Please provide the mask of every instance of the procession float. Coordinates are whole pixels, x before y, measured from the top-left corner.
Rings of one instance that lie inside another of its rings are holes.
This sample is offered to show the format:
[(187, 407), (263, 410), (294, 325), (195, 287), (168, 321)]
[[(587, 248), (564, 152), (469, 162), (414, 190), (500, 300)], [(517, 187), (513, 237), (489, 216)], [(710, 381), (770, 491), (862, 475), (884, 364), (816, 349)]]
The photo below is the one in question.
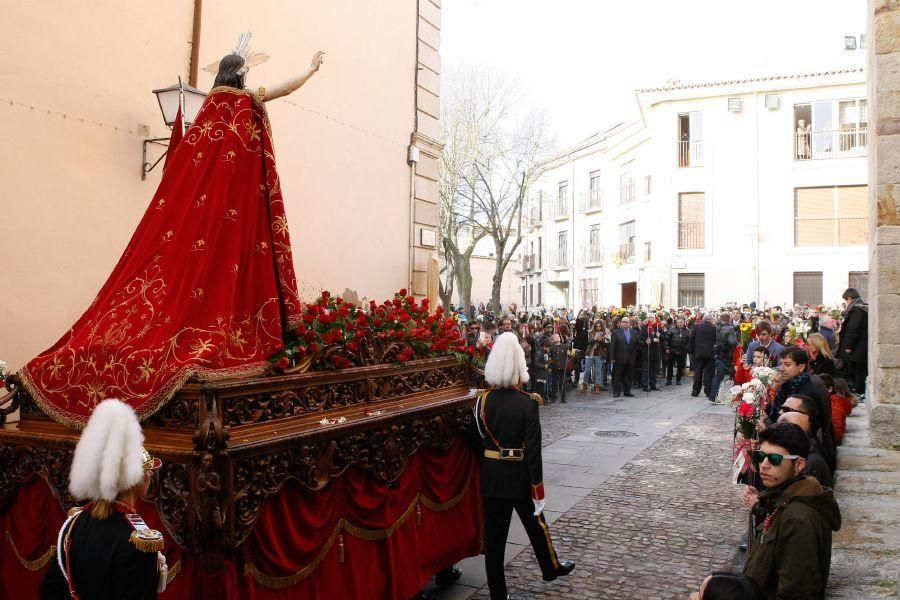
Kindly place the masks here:
[[(314, 302), (298, 298), (290, 242), (265, 106), (266, 90), (246, 91), (242, 71), (261, 60), (242, 43), (215, 67), (217, 81), (190, 127), (175, 126), (161, 183), (119, 262), (87, 311), (56, 344), (6, 379), (0, 406), (0, 597), (36, 598), (40, 579), (54, 556), (58, 531), (69, 510), (81, 503), (69, 493), (68, 478), (75, 444), (94, 406), (105, 398), (119, 398), (133, 407), (143, 423), (147, 450), (164, 460), (148, 496), (136, 508), (150, 527), (164, 532), (169, 584), (161, 598), (412, 598), (435, 573), (481, 550), (481, 519), (477, 459), (461, 437), (476, 393), (470, 387), (470, 355), (453, 319), (403, 290), (384, 302), (362, 304), (324, 292)], [(322, 63), (318, 53), (304, 82)]]

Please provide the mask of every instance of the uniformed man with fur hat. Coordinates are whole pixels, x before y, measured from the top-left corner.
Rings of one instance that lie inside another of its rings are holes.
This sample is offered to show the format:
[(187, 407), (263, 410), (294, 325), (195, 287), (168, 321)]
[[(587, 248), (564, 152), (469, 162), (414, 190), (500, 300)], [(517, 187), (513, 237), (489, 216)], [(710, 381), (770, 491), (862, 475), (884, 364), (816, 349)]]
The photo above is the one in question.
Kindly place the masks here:
[(147, 527), (134, 508), (138, 498), (146, 495), (154, 471), (161, 466), (160, 459), (151, 457), (143, 446), (143, 435), (137, 416), (131, 407), (119, 400), (109, 399), (100, 403), (93, 412), (74, 451), (69, 488), (74, 497), (90, 501), (86, 505), (71, 510), (59, 533), (56, 557), (51, 563), (40, 587), (40, 598), (48, 599), (96, 600), (152, 599), (165, 589), (167, 573), (162, 534)]
[(541, 453), (540, 396), (523, 392), (517, 386), (528, 382), (529, 377), (523, 351), (514, 332), (500, 334), (496, 340), (485, 367), (485, 381), (490, 387), (480, 393), (474, 409), (475, 423), (483, 448), (481, 488), (484, 508), (485, 564), (491, 600), (504, 600), (508, 599), (504, 568), (504, 555), (512, 511), (516, 511), (529, 537), (545, 581), (569, 574), (575, 566), (572, 561), (560, 561), (553, 547), (548, 527), (542, 513), (545, 506)]

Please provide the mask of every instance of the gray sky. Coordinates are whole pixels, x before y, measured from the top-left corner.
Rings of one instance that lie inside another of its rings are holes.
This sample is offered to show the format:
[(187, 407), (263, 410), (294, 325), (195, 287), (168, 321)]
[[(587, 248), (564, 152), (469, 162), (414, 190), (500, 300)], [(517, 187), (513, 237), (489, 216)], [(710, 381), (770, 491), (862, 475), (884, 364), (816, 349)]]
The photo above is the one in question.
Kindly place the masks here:
[(445, 66), (471, 61), (494, 65), (517, 74), (531, 102), (547, 107), (559, 145), (573, 143), (612, 123), (638, 116), (633, 90), (675, 78), (684, 81), (728, 79), (769, 74), (818, 71), (865, 65), (864, 51), (851, 56), (843, 52), (843, 36), (865, 34), (867, 0), (680, 0), (443, 0), (441, 54)]

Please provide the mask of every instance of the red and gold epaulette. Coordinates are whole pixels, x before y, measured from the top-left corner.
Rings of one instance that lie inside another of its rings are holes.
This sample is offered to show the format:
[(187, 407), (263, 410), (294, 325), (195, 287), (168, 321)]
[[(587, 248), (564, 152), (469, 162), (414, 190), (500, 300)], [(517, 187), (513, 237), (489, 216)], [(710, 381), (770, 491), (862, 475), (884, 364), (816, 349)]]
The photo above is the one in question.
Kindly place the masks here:
[(126, 519), (134, 529), (129, 540), (140, 552), (161, 552), (164, 547), (164, 539), (161, 532), (149, 528), (139, 515), (131, 513), (125, 515)]

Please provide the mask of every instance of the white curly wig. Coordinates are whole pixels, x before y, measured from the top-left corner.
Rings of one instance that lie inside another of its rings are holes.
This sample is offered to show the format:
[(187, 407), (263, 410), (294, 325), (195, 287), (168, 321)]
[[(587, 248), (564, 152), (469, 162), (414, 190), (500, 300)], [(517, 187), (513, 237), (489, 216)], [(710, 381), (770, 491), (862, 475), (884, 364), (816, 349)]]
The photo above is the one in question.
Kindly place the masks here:
[(80, 500), (101, 500), (114, 501), (120, 492), (127, 490), (141, 482), (144, 476), (142, 449), (144, 438), (139, 421), (132, 407), (116, 399), (107, 399), (97, 405), (92, 413), (75, 449), (70, 476), (69, 488), (73, 496)]
[(488, 385), (497, 388), (506, 388), (523, 384), (529, 382), (529, 377), (524, 352), (515, 333), (511, 332), (506, 332), (497, 337), (488, 357), (485, 369), (485, 380)]

